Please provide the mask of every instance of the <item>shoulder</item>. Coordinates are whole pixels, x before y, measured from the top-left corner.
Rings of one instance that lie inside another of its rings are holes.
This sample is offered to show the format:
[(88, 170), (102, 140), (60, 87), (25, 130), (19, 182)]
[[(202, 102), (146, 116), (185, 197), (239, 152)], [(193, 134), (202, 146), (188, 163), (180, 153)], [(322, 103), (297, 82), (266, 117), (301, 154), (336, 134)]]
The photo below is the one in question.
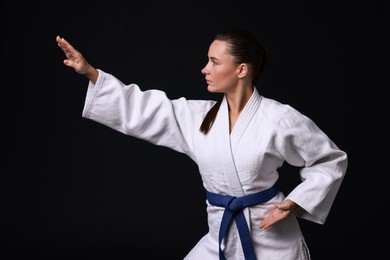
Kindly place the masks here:
[(310, 124), (312, 123), (312, 120), (292, 106), (288, 104), (282, 103), (274, 99), (262, 96), (262, 99), (260, 108), (263, 112), (266, 117), (277, 125), (281, 127), (295, 127)]

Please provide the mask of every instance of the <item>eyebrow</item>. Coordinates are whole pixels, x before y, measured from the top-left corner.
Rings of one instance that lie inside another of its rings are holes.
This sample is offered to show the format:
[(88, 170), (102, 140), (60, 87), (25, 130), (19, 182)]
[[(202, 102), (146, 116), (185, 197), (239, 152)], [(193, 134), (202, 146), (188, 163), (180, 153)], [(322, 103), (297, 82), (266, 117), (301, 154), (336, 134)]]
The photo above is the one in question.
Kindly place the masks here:
[(212, 62), (219, 61), (219, 59), (215, 57), (210, 57), (210, 60), (214, 61)]

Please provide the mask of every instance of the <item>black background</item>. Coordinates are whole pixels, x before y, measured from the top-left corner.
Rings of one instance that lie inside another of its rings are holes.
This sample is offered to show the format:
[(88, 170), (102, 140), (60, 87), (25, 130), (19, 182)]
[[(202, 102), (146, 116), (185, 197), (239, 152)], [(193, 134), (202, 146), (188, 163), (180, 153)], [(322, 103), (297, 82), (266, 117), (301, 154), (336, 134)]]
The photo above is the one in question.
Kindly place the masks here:
[[(64, 56), (54, 40), (57, 35), (65, 37), (96, 67), (115, 75), (126, 84), (137, 83), (144, 89), (159, 88), (172, 98), (206, 99), (215, 97), (208, 92), (200, 71), (206, 63), (208, 47), (217, 32), (228, 27), (239, 27), (252, 31), (270, 49), (270, 64), (258, 88), (262, 95), (290, 104), (313, 119), (349, 156), (348, 171), (325, 225), (301, 221), (302, 228), (314, 260), (327, 259), (349, 259), (382, 254), (384, 242), (375, 235), (388, 229), (383, 199), (386, 195), (385, 183), (388, 163), (385, 90), (389, 85), (379, 80), (381, 74), (386, 74), (383, 39), (386, 34), (385, 5), (368, 2), (343, 4), (326, 1), (309, 3), (269, 1), (151, 1), (63, 2), (49, 1), (25, 3), (5, 1), (2, 8), (2, 64), (1, 99), (3, 139), (3, 161), (1, 169), (1, 259), (23, 259), (33, 257), (44, 259), (90, 259), (100, 257), (111, 259), (181, 259), (207, 231), (204, 192), (196, 165), (187, 156), (118, 133), (81, 116), (88, 80), (62, 64)], [(297, 180), (297, 170), (286, 165), (281, 170), (281, 188), (288, 192)]]

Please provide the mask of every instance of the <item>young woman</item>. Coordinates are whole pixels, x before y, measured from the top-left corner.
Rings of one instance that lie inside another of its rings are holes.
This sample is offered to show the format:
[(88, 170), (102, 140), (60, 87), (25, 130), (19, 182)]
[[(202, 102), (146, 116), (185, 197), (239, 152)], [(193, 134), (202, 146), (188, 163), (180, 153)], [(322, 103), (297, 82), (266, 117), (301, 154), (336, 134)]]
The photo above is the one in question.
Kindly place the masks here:
[[(310, 255), (296, 217), (323, 224), (326, 219), (347, 169), (347, 155), (310, 119), (292, 107), (261, 95), (256, 86), (266, 63), (266, 50), (251, 33), (243, 30), (229, 29), (216, 35), (208, 50), (208, 62), (202, 70), (210, 92), (224, 93), (222, 100), (190, 100), (183, 98), (171, 100), (160, 90), (143, 90), (136, 84), (125, 84), (111, 74), (94, 67), (65, 39), (57, 36), (56, 41), (67, 57), (63, 63), (89, 79), (83, 117), (93, 120), (128, 135), (146, 140), (154, 144), (168, 147), (189, 156), (198, 166), (207, 196), (207, 207), (209, 231), (184, 258), (187, 259), (292, 259), (310, 259)], [(277, 189), (278, 169), (285, 162), (301, 168), (299, 172), (302, 182), (286, 195)]]

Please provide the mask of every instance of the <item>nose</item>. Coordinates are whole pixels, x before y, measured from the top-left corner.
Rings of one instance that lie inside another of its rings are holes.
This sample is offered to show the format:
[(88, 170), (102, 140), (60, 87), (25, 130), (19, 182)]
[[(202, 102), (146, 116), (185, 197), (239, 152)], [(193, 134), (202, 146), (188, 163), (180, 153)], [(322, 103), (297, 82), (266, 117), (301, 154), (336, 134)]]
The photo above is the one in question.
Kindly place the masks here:
[(205, 66), (201, 71), (202, 74), (204, 75), (208, 74), (208, 70), (205, 68), (208, 66)]

